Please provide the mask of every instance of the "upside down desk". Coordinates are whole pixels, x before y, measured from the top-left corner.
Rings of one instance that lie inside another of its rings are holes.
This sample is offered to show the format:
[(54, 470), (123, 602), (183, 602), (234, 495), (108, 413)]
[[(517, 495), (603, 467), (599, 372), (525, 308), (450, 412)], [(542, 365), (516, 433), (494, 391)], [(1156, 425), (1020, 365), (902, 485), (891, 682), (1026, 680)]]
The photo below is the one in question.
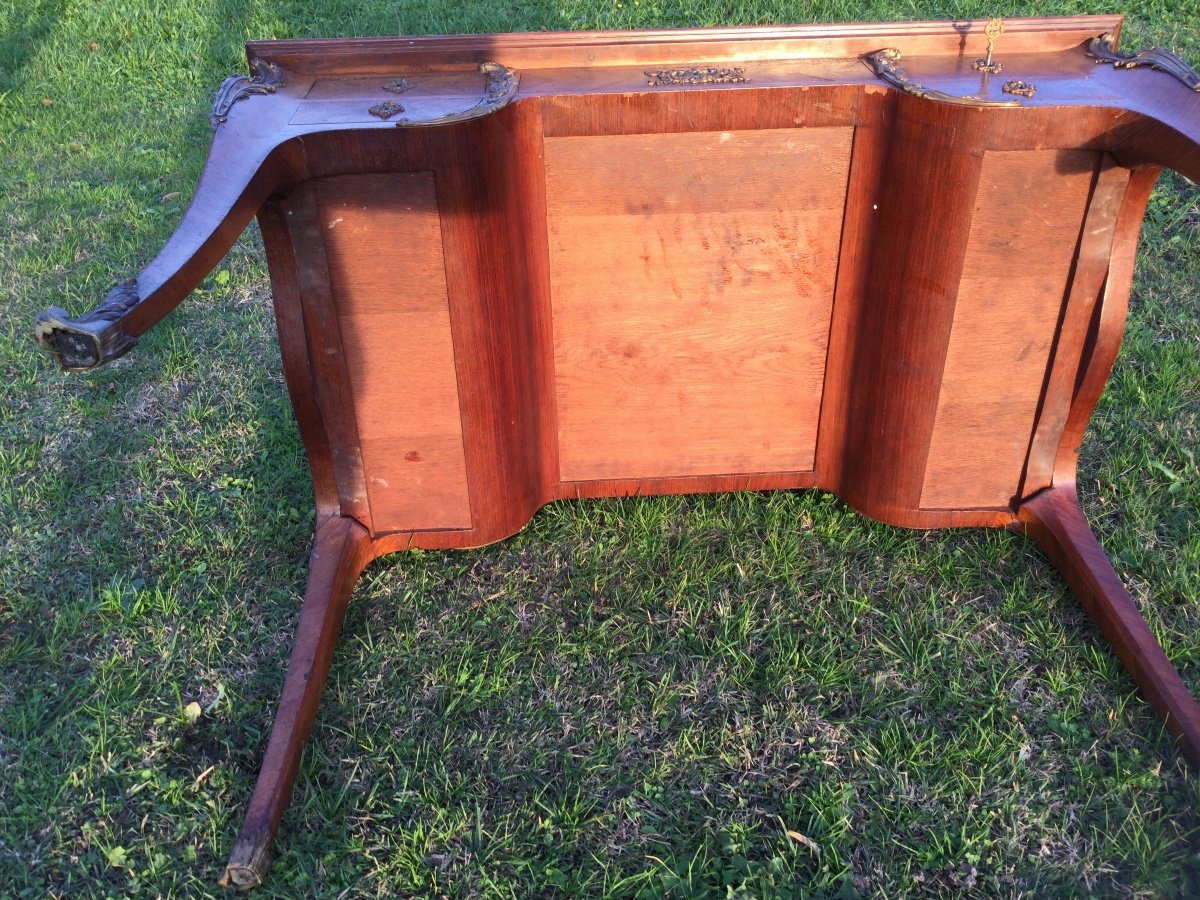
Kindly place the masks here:
[(265, 239), (285, 375), (313, 475), (318, 517), (307, 592), (267, 755), (224, 881), (245, 888), (260, 882), (318, 704), (351, 588), (368, 560), (394, 550), (475, 546), (512, 535), (553, 498), (822, 487), (872, 518), (907, 527), (1006, 526), (1030, 535), (1054, 561), (1188, 756), (1200, 761), (1200, 710), (1138, 612), (1080, 513), (1074, 486), (1078, 449), (1119, 347), (1144, 206), (1161, 165), (1200, 180), (1200, 82), (1169, 52), (1119, 53), (1119, 16), (996, 22), (265, 42), (248, 44), (251, 75), (228, 78), (215, 99), (211, 154), (191, 208), (161, 254), (89, 313), (73, 318), (57, 307), (38, 317), (37, 337), (69, 369), (89, 369), (125, 352), (199, 283), (256, 214)]

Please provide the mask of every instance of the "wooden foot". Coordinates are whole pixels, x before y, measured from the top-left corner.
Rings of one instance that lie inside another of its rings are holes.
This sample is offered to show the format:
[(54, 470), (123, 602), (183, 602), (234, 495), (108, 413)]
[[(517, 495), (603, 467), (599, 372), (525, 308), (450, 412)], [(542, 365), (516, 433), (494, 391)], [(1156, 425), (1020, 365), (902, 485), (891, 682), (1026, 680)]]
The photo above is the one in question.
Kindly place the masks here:
[(319, 523), (315, 537), (308, 580), (295, 641), (266, 753), (239, 837), (235, 843), (220, 884), (229, 889), (248, 890), (261, 883), (270, 864), (272, 844), (288, 800), (304, 746), (311, 731), (351, 591), (361, 571), (372, 558), (371, 541), (365, 529), (348, 517), (330, 517)]
[(1200, 706), (1192, 696), (1144, 620), (1087, 523), (1078, 503), (1074, 485), (1049, 488), (1021, 505), (1016, 528), (1032, 538), (1055, 564), (1087, 612), (1096, 623), (1143, 694), (1177, 740), (1178, 748), (1195, 764), (1200, 766)]

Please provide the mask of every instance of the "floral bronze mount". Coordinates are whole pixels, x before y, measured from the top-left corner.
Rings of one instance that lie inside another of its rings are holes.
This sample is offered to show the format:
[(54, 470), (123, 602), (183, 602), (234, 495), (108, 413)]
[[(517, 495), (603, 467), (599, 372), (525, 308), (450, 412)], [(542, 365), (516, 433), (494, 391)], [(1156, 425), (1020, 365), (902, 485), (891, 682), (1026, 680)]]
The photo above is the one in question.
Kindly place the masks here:
[(405, 107), (400, 103), (390, 100), (373, 105), (368, 109), (368, 113), (381, 119), (386, 120), (404, 111)]
[(702, 68), (681, 68), (658, 70), (648, 70), (644, 73), (649, 79), (647, 84), (654, 87), (678, 85), (741, 84), (749, 82), (743, 67), (706, 67)]
[(1036, 85), (1022, 80), (1010, 80), (1003, 85), (1002, 90), (1005, 93), (1023, 96), (1032, 98), (1037, 90)]

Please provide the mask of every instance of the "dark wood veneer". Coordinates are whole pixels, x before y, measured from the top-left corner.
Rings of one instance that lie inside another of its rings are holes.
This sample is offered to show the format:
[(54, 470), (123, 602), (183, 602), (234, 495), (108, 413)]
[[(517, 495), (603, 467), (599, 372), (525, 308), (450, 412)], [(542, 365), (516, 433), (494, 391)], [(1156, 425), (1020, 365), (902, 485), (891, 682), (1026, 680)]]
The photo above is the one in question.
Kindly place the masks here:
[[(266, 759), (223, 884), (249, 888), (262, 879), (355, 579), (372, 557), (404, 549), (472, 547), (512, 535), (552, 499), (711, 491), (824, 487), (870, 517), (906, 527), (1004, 526), (1030, 535), (1057, 565), (1189, 758), (1200, 763), (1200, 710), (1149, 631), (1085, 521), (1074, 494), (1078, 446), (1118, 353), (1140, 223), (1160, 166), (1200, 180), (1200, 98), (1177, 67), (1121, 69), (1087, 55), (1091, 40), (1121, 31), (1120, 17), (1011, 20), (998, 50), (1006, 75), (985, 78), (970, 65), (984, 51), (983, 22), (256, 42), (246, 46), (261, 92), (227, 91), (197, 197), (164, 250), (100, 315), (70, 320), (60, 309), (38, 320), (43, 342), (97, 339), (98, 354), (122, 352), (188, 295), (256, 214), (265, 239), (285, 374), (314, 478), (318, 523), (300, 625)], [(882, 80), (862, 57), (893, 46), (906, 79)], [(1032, 98), (1001, 92), (1009, 77), (1036, 85)], [(702, 84), (707, 67), (743, 70)], [(388, 98), (401, 109), (370, 110)]]

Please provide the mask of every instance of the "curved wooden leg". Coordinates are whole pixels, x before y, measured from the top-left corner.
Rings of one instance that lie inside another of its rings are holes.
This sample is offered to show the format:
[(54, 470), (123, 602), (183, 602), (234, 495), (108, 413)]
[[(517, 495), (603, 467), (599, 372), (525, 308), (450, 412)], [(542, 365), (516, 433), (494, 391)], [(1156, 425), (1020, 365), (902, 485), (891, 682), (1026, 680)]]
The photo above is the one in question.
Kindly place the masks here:
[(1190, 693), (1139, 612), (1091, 530), (1079, 506), (1074, 486), (1049, 488), (1022, 504), (1017, 514), (1027, 536), (1033, 539), (1058, 568), (1089, 615), (1096, 623), (1143, 694), (1177, 740), (1178, 748), (1195, 764), (1200, 766), (1200, 706)]
[(272, 843), (288, 800), (304, 746), (311, 731), (351, 591), (361, 571), (372, 558), (371, 541), (365, 529), (349, 517), (327, 518), (318, 525), (310, 561), (309, 577), (286, 678), (262, 767), (240, 832), (220, 882), (221, 886), (245, 891), (260, 884), (269, 865)]

